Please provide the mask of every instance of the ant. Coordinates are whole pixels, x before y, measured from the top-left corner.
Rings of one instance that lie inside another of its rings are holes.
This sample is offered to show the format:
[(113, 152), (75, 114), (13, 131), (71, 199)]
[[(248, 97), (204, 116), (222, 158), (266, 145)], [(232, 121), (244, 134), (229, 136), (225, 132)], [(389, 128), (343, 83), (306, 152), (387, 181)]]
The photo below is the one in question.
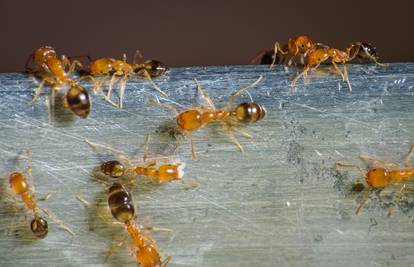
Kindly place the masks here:
[[(30, 150), (25, 148), (24, 153), (29, 161), (29, 165), (25, 171), (26, 172), (14, 172), (9, 175), (9, 185), (11, 190), (15, 195), (19, 196), (26, 207), (29, 210), (33, 213), (33, 218), (30, 224), (30, 228), (35, 237), (43, 239), (47, 236), (48, 232), (48, 222), (41, 216), (41, 212), (45, 213), (47, 216), (57, 223), (61, 225), (62, 228), (72, 235), (74, 235), (74, 233), (70, 228), (66, 226), (58, 219), (47, 210), (37, 205), (35, 194), (35, 188), (33, 183), (32, 170), (29, 157), (30, 155)], [(51, 193), (41, 199), (45, 200), (50, 199)], [(29, 186), (29, 182), (31, 185), (31, 191)], [(14, 199), (14, 196), (10, 196)]]
[(236, 127), (236, 124), (244, 125), (262, 120), (265, 116), (266, 112), (265, 108), (261, 105), (252, 101), (245, 103), (241, 103), (233, 109), (232, 108), (233, 101), (241, 94), (256, 86), (264, 78), (261, 75), (257, 80), (248, 86), (240, 89), (229, 98), (225, 107), (220, 109), (217, 109), (212, 101), (206, 93), (202, 89), (197, 79), (194, 79), (201, 96), (208, 104), (207, 106), (202, 105), (197, 108), (192, 108), (179, 113), (177, 111), (176, 107), (168, 104), (162, 104), (157, 100), (150, 100), (149, 103), (163, 106), (173, 111), (176, 117), (176, 122), (179, 129), (188, 137), (191, 147), (192, 155), (192, 159), (196, 159), (196, 155), (194, 145), (192, 139), (192, 133), (204, 127), (211, 122), (220, 122), (224, 130), (230, 138), (238, 147), (243, 154), (245, 151), (234, 135), (232, 129), (251, 139), (251, 135), (242, 131)]
[[(69, 77), (69, 73), (73, 72), (77, 66), (81, 67), (82, 66), (80, 62), (76, 60), (70, 62), (67, 57), (63, 55), (59, 58), (54, 48), (47, 46), (43, 46), (38, 49), (30, 56), (26, 62), (25, 68), (27, 72), (32, 73), (36, 76), (42, 79), (32, 99), (27, 103), (32, 104), (38, 98), (46, 82), (52, 86), (51, 93), (51, 107), (53, 108), (55, 104), (55, 95), (59, 88), (66, 84), (70, 85), (70, 89), (65, 93), (63, 101), (64, 107), (69, 108), (70, 111), (81, 118), (85, 118), (90, 114), (91, 102), (89, 96), (86, 90)], [(31, 59), (37, 67), (33, 69), (29, 65)], [(68, 72), (66, 70), (69, 65)]]
[[(359, 157), (362, 161), (375, 164), (374, 166), (365, 171), (357, 165), (353, 164), (338, 162), (336, 163), (336, 167), (340, 167), (355, 168), (359, 170), (362, 176), (365, 180), (370, 189), (382, 189), (386, 187), (394, 185), (403, 183), (400, 189), (399, 193), (402, 193), (406, 186), (404, 182), (405, 181), (410, 179), (414, 179), (414, 167), (411, 165), (410, 160), (414, 150), (414, 145), (412, 145), (408, 153), (404, 158), (403, 162), (403, 167), (396, 163), (364, 156)], [(369, 195), (369, 188), (365, 192), (363, 199), (359, 207), (357, 208), (355, 213), (358, 214), (363, 206), (367, 200)]]
[[(315, 48), (307, 52), (307, 61), (304, 67), (304, 70), (293, 79), (291, 83), (291, 87), (295, 87), (298, 79), (302, 76), (306, 78), (309, 70), (315, 70), (323, 63), (330, 60), (336, 71), (342, 78), (342, 80), (346, 82), (350, 91), (352, 91), (352, 87), (348, 77), (347, 68), (345, 64), (353, 59), (349, 54), (350, 48), (344, 51), (334, 48), (320, 47)], [(343, 73), (339, 68), (336, 63), (341, 63), (344, 65), (343, 69), (344, 69)]]
[[(179, 180), (183, 185), (187, 185), (182, 179), (184, 173), (185, 163), (179, 162), (164, 164), (158, 164), (160, 160), (158, 159), (152, 159), (148, 161), (148, 147), (151, 138), (149, 133), (145, 141), (144, 149), (143, 164), (134, 164), (128, 157), (117, 151), (115, 151), (111, 148), (103, 145), (97, 144), (85, 139), (85, 142), (93, 148), (107, 150), (120, 160), (113, 160), (105, 162), (100, 165), (100, 171), (104, 174), (112, 178), (119, 178), (125, 175), (134, 177), (142, 175), (148, 177), (152, 183), (161, 184)], [(124, 164), (130, 165), (128, 167)]]
[[(260, 64), (270, 64), (270, 69), (272, 69), (275, 64), (279, 64), (284, 62), (288, 59), (287, 65), (292, 65), (294, 59), (300, 54), (300, 61), (303, 66), (304, 62), (304, 58), (308, 52), (318, 46), (325, 46), (315, 42), (309, 37), (305, 35), (301, 35), (293, 38), (289, 38), (288, 43), (281, 48), (278, 42), (275, 43), (273, 49), (265, 50), (260, 52), (251, 60), (251, 64), (255, 63), (260, 57), (261, 59)], [(286, 55), (286, 58), (283, 58), (282, 55)]]
[[(136, 216), (135, 209), (133, 202), (132, 196), (128, 189), (119, 183), (113, 183), (108, 190), (108, 196), (107, 200), (108, 206), (112, 215), (116, 220), (117, 222), (109, 221), (97, 210), (100, 217), (110, 224), (123, 224), (131, 239), (131, 243), (130, 250), (136, 261), (141, 267), (165, 267), (171, 259), (171, 256), (167, 256), (163, 262), (162, 260), (155, 241), (149, 236), (144, 233), (143, 230), (158, 231), (172, 231), (171, 229), (151, 227), (142, 227), (137, 225), (134, 220)], [(87, 206), (91, 205), (90, 203), (79, 196), (76, 196), (78, 200)], [(114, 253), (112, 248), (107, 255), (106, 260)], [(123, 240), (117, 247), (121, 247), (124, 242)]]
[[(156, 60), (148, 60), (141, 64), (137, 64), (138, 58), (144, 58), (138, 49), (135, 53), (132, 64), (127, 63), (126, 54), (123, 54), (123, 58), (122, 60), (111, 58), (101, 58), (94, 61), (90, 64), (90, 68), (89, 75), (81, 77), (81, 79), (90, 79), (95, 83), (94, 94), (98, 91), (111, 75), (108, 92), (104, 97), (109, 103), (119, 108), (123, 107), (122, 101), (127, 80), (131, 79), (134, 74), (149, 80), (157, 91), (164, 96), (168, 95), (160, 89), (152, 80), (152, 78), (164, 75), (169, 69), (164, 63)], [(121, 86), (120, 87), (119, 103), (115, 104), (110, 98), (111, 93), (115, 82), (115, 77), (120, 77)], [(99, 83), (95, 78), (99, 76), (106, 76)]]

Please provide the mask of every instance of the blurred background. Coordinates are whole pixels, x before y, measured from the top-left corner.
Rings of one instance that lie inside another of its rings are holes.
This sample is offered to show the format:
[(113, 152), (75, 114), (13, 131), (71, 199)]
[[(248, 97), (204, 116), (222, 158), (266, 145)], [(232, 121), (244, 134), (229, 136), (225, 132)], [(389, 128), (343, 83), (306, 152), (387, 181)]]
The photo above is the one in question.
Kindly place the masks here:
[(374, 44), (382, 61), (387, 62), (399, 62), (414, 61), (414, 52), (413, 17), (414, 1), (297, 1), (274, 1), (268, 0), (242, 1), (220, 1), (216, 0), (202, 1), (161, 1), (157, 0), (145, 1), (132, 0), (102, 1), (81, 1), (77, 0), (63, 1), (18, 1), (0, 0), (0, 7), (0, 72), (22, 71), (26, 60), (31, 53), (40, 46), (47, 45), (54, 46), (58, 53), (70, 56), (89, 55), (93, 58), (110, 56), (121, 58), (125, 52), (131, 61), (135, 50), (139, 49), (147, 58), (160, 60), (172, 66), (247, 64), (259, 50), (271, 48), (277, 39), (283, 46), (289, 37), (306, 34), (319, 42), (343, 49), (352, 41), (365, 41)]

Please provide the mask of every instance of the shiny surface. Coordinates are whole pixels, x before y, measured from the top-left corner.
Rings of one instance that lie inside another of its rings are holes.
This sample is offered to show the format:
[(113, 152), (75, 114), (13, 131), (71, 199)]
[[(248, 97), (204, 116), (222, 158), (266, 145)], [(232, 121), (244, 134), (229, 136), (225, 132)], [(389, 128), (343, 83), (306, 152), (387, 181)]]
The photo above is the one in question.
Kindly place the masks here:
[[(370, 65), (350, 66), (349, 78), (353, 85), (352, 93), (337, 77), (311, 71), (306, 86), (300, 79), (294, 92), (289, 85), (294, 73), (277, 66), (269, 73), (267, 66), (243, 66), (183, 68), (173, 68), (168, 75), (153, 80), (171, 97), (159, 97), (161, 102), (180, 104), (179, 108), (195, 106), (199, 98), (193, 78), (198, 79), (217, 107), (222, 107), (234, 91), (255, 81), (259, 75), (264, 74), (264, 81), (250, 91), (253, 100), (267, 108), (266, 118), (243, 129), (254, 135), (252, 140), (237, 135), (246, 152), (243, 156), (218, 126), (212, 124), (193, 134), (198, 160), (192, 161), (187, 139), (178, 150), (178, 155), (186, 164), (184, 181), (199, 181), (199, 188), (186, 189), (179, 182), (155, 185), (146, 179), (140, 179), (130, 188), (136, 204), (137, 222), (149, 226), (173, 228), (174, 232), (152, 232), (163, 258), (171, 254), (171, 266), (333, 266), (413, 266), (414, 232), (413, 215), (413, 194), (408, 185), (399, 204), (388, 218), (392, 196), (400, 187), (391, 188), (372, 194), (358, 216), (354, 214), (362, 196), (353, 185), (359, 178), (359, 171), (334, 169), (335, 161), (359, 163), (358, 156), (362, 154), (399, 162), (414, 140), (414, 64), (393, 64), (386, 68)], [(83, 142), (85, 138), (121, 150), (133, 158), (142, 159), (143, 147), (148, 130), (152, 131), (151, 156), (164, 154), (175, 120), (172, 113), (158, 106), (144, 104), (146, 100), (157, 95), (147, 80), (128, 81), (123, 110), (114, 109), (97, 95), (91, 95), (94, 104), (88, 119), (84, 120), (67, 113), (54, 117), (58, 120), (50, 124), (43, 96), (48, 96), (48, 89), (31, 107), (26, 104), (36, 87), (29, 76), (21, 74), (0, 74), (0, 162), (3, 184), (8, 185), (8, 175), (16, 170), (13, 159), (25, 145), (31, 147), (37, 197), (43, 196), (56, 189), (60, 190), (41, 205), (52, 211), (76, 232), (73, 238), (50, 220), (48, 237), (35, 242), (31, 232), (8, 236), (3, 231), (10, 223), (24, 221), (24, 216), (13, 214), (13, 206), (0, 195), (0, 266), (42, 266), (46, 263), (53, 266), (67, 266), (104, 265), (104, 258), (113, 241), (118, 242), (125, 236), (122, 228), (107, 224), (97, 214), (95, 208), (86, 208), (74, 196), (79, 195), (96, 205), (113, 220), (107, 205), (107, 188), (90, 174), (104, 162), (115, 158), (109, 154), (96, 152)], [(109, 260), (105, 266), (136, 266), (125, 244)], [(234, 104), (250, 101), (248, 95), (241, 95)], [(28, 222), (19, 227), (27, 230)]]

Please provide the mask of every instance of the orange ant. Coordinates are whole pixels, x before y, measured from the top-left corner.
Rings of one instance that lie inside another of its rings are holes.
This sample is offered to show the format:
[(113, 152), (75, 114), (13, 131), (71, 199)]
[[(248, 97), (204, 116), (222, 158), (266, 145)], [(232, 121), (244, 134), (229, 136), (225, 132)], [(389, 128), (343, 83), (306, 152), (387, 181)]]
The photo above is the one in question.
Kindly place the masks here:
[(281, 48), (278, 42), (275, 43), (273, 49), (265, 50), (258, 53), (251, 61), (252, 64), (256, 62), (260, 57), (261, 59), (260, 64), (270, 64), (270, 69), (272, 69), (275, 63), (284, 62), (287, 61), (280, 56), (282, 55), (287, 55), (289, 59), (287, 65), (291, 65), (294, 58), (301, 54), (301, 59), (300, 59), (302, 66), (303, 64), (304, 56), (311, 50), (318, 46), (324, 46), (319, 43), (315, 43), (311, 38), (305, 35), (301, 35), (293, 38), (289, 38), (288, 43)]
[(151, 182), (158, 184), (166, 183), (174, 181), (181, 181), (185, 186), (186, 184), (182, 179), (184, 173), (185, 163), (179, 162), (164, 164), (158, 164), (160, 160), (158, 159), (152, 159), (148, 161), (148, 145), (151, 139), (150, 134), (148, 134), (145, 142), (144, 149), (143, 164), (136, 164), (121, 152), (115, 151), (111, 148), (103, 145), (97, 144), (85, 139), (85, 142), (93, 148), (107, 150), (120, 160), (113, 160), (102, 163), (99, 170), (104, 174), (112, 178), (118, 178), (125, 175), (134, 177), (142, 175), (148, 177)]
[[(106, 101), (119, 108), (123, 107), (122, 101), (127, 80), (131, 79), (134, 74), (149, 80), (157, 91), (164, 96), (168, 95), (160, 89), (152, 80), (152, 78), (160, 76), (166, 73), (170, 69), (163, 63), (156, 60), (148, 60), (140, 64), (136, 63), (139, 58), (144, 58), (138, 49), (135, 53), (132, 64), (126, 63), (126, 54), (123, 54), (123, 58), (122, 60), (111, 58), (101, 58), (96, 60), (91, 63), (89, 75), (83, 77), (80, 79), (90, 79), (95, 83), (94, 92), (96, 93), (106, 81), (110, 74), (111, 75), (108, 92), (104, 97)], [(111, 93), (115, 82), (115, 77), (120, 77), (121, 86), (120, 87), (119, 104), (115, 104), (110, 98)], [(107, 76), (99, 82), (94, 79), (98, 76)]]
[[(100, 217), (110, 224), (123, 224), (131, 239), (131, 243), (130, 250), (136, 261), (141, 267), (165, 267), (171, 259), (171, 256), (167, 256), (163, 262), (162, 260), (155, 241), (149, 236), (144, 233), (143, 230), (160, 231), (172, 231), (171, 229), (151, 227), (142, 227), (137, 225), (134, 220), (136, 216), (135, 209), (132, 198), (132, 196), (128, 189), (119, 183), (113, 183), (109, 188), (107, 202), (112, 215), (117, 221), (115, 222), (109, 221), (97, 210)], [(77, 199), (87, 206), (91, 205), (90, 203), (77, 195)], [(106, 260), (114, 253), (112, 248), (107, 255)], [(121, 247), (124, 242), (123, 240), (117, 247)]]
[[(319, 48), (311, 49), (307, 54), (307, 62), (305, 65), (304, 70), (293, 79), (291, 84), (292, 88), (296, 86), (296, 82), (302, 75), (305, 79), (309, 70), (316, 70), (321, 64), (330, 59), (332, 64), (337, 72), (342, 78), (342, 80), (346, 82), (350, 91), (352, 91), (352, 87), (348, 77), (346, 63), (352, 60), (352, 56), (351, 58), (349, 54), (350, 47), (346, 51), (342, 51), (338, 49), (333, 48), (321, 47), (317, 47)], [(336, 63), (341, 63), (344, 65), (344, 69), (343, 74)]]
[[(382, 189), (386, 187), (398, 184), (403, 183), (399, 192), (401, 194), (406, 186), (404, 182), (410, 179), (414, 179), (414, 167), (410, 163), (410, 159), (413, 153), (414, 149), (414, 145), (412, 145), (408, 153), (404, 158), (403, 163), (402, 161), (404, 167), (400, 167), (400, 165), (396, 163), (364, 156), (359, 157), (362, 161), (367, 162), (373, 163), (375, 166), (365, 171), (357, 165), (353, 164), (338, 162), (336, 164), (337, 167), (343, 167), (354, 168), (358, 169), (368, 185), (372, 189)], [(365, 191), (364, 197), (359, 207), (357, 208), (355, 213), (358, 214), (368, 198), (369, 194), (369, 189)]]
[[(59, 59), (56, 52), (51, 46), (45, 46), (36, 50), (28, 59), (25, 67), (27, 72), (33, 73), (36, 76), (40, 77), (42, 80), (33, 97), (28, 103), (31, 104), (38, 98), (46, 82), (52, 86), (51, 95), (51, 107), (53, 108), (55, 104), (55, 95), (59, 88), (66, 84), (70, 85), (70, 89), (65, 93), (63, 102), (65, 107), (70, 109), (75, 115), (85, 118), (90, 114), (91, 102), (88, 94), (86, 90), (69, 77), (69, 73), (73, 72), (77, 66), (82, 66), (80, 62), (76, 60), (70, 62), (67, 57), (62, 55)], [(36, 69), (30, 68), (29, 63), (31, 58), (36, 65)], [(69, 66), (68, 72), (65, 69)]]
[(220, 109), (216, 108), (212, 101), (200, 86), (199, 82), (195, 79), (196, 84), (201, 96), (208, 104), (207, 106), (201, 106), (197, 108), (189, 109), (180, 113), (177, 112), (176, 107), (166, 104), (162, 104), (156, 100), (150, 100), (149, 102), (153, 104), (157, 104), (168, 108), (174, 112), (176, 116), (176, 122), (179, 129), (183, 131), (188, 138), (190, 142), (192, 154), (192, 158), (196, 160), (196, 155), (191, 133), (204, 127), (211, 122), (221, 122), (223, 128), (230, 138), (238, 147), (243, 154), (245, 151), (234, 135), (232, 129), (251, 139), (251, 135), (247, 134), (236, 127), (236, 124), (246, 124), (256, 122), (263, 119), (265, 117), (266, 111), (263, 106), (255, 102), (241, 103), (235, 108), (231, 110), (233, 102), (239, 95), (260, 83), (264, 76), (260, 76), (257, 80), (247, 87), (240, 89), (229, 98), (225, 107)]
[[(48, 233), (48, 224), (46, 220), (42, 216), (41, 218), (40, 212), (44, 213), (50, 218), (57, 223), (61, 225), (62, 228), (72, 235), (74, 235), (74, 233), (70, 228), (66, 226), (49, 211), (37, 205), (36, 200), (34, 183), (33, 185), (32, 169), (29, 158), (30, 154), (29, 149), (25, 149), (24, 153), (29, 161), (29, 165), (24, 172), (14, 172), (9, 175), (9, 185), (12, 192), (16, 195), (20, 196), (21, 200), (25, 204), (26, 208), (32, 212), (34, 216), (30, 224), (30, 228), (33, 234), (38, 238), (45, 238)], [(52, 195), (50, 194), (45, 197), (41, 200), (47, 200)], [(29, 186), (29, 182), (31, 185), (31, 191)], [(28, 176), (23, 175), (25, 172)], [(10, 197), (14, 199), (14, 195)]]

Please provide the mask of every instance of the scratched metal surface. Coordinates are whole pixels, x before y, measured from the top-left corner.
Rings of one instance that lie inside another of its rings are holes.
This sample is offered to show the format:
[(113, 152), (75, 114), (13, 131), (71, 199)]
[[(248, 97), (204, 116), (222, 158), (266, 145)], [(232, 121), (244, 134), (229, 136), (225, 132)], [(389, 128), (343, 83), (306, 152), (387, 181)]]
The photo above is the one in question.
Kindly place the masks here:
[[(138, 209), (138, 221), (144, 224), (172, 228), (174, 233), (153, 233), (163, 255), (172, 255), (171, 266), (414, 266), (413, 193), (408, 189), (392, 212), (391, 217), (387, 216), (396, 189), (370, 195), (371, 199), (358, 216), (353, 215), (361, 195), (349, 193), (349, 189), (359, 174), (351, 170), (338, 172), (332, 167), (336, 161), (358, 162), (357, 155), (368, 154), (395, 161), (401, 160), (414, 140), (414, 64), (405, 64), (393, 64), (385, 68), (368, 65), (350, 67), (350, 78), (354, 89), (351, 93), (336, 77), (314, 74), (305, 86), (301, 80), (296, 91), (290, 90), (289, 81), (293, 73), (280, 68), (269, 72), (265, 66), (241, 66), (173, 69), (167, 76), (156, 80), (157, 84), (171, 96), (161, 101), (192, 105), (199, 101), (193, 80), (195, 76), (218, 106), (223, 105), (233, 91), (254, 81), (260, 74), (265, 76), (263, 82), (250, 92), (254, 100), (265, 105), (268, 113), (264, 121), (246, 128), (255, 137), (251, 140), (239, 137), (246, 151), (243, 156), (218, 128), (207, 128), (194, 135), (198, 161), (192, 161), (187, 141), (178, 151), (179, 157), (187, 162), (185, 180), (200, 182), (199, 188), (188, 190), (176, 183), (159, 186), (150, 185), (144, 178), (132, 190)], [(141, 149), (147, 131), (159, 133), (174, 119), (168, 110), (144, 104), (145, 100), (154, 96), (150, 85), (144, 81), (128, 81), (123, 111), (114, 109), (97, 96), (93, 97), (93, 108), (89, 119), (80, 120), (63, 113), (51, 125), (42, 97), (32, 107), (26, 104), (36, 87), (28, 75), (13, 73), (0, 74), (0, 156), (3, 190), (7, 190), (6, 175), (15, 168), (15, 156), (25, 145), (31, 148), (37, 194), (44, 195), (53, 190), (60, 191), (40, 205), (52, 211), (77, 233), (72, 237), (51, 221), (49, 236), (43, 240), (33, 240), (21, 215), (13, 213), (13, 209), (2, 193), (0, 213), (0, 266), (65, 266), (104, 265), (104, 258), (113, 240), (123, 237), (123, 230), (102, 221), (93, 209), (87, 209), (74, 198), (77, 193), (92, 203), (105, 204), (105, 187), (91, 177), (91, 171), (109, 154), (98, 154), (82, 142), (85, 138), (114, 147), (132, 156)], [(106, 264), (110, 266), (135, 265), (125, 245)], [(168, 143), (168, 139), (159, 137), (151, 148), (155, 150)], [(10, 223), (20, 224), (12, 234), (6, 235), (5, 230)], [(238, 101), (247, 100), (245, 94)]]

